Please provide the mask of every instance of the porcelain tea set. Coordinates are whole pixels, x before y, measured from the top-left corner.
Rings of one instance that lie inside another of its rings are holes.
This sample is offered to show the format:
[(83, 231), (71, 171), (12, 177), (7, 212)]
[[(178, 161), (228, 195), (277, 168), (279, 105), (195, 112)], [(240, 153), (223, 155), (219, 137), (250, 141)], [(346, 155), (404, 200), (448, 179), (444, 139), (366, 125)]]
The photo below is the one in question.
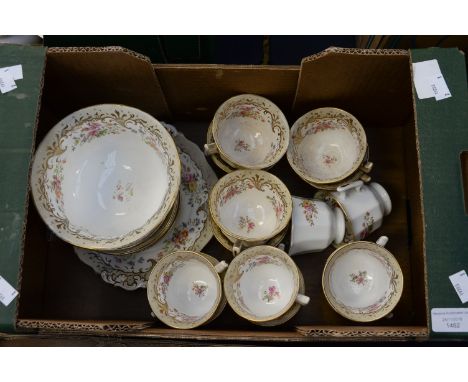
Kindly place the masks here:
[[(382, 225), (383, 220), (392, 210), (391, 199), (383, 186), (370, 180), (371, 164), (365, 131), (357, 119), (343, 110), (330, 108), (312, 110), (298, 119), (291, 128), (281, 110), (270, 101), (260, 96), (245, 94), (230, 98), (218, 108), (209, 127), (204, 152), (227, 174), (215, 183), (206, 198), (208, 225), (216, 239), (234, 255), (229, 264), (187, 245), (169, 246), (170, 250), (155, 257), (146, 279), (148, 301), (155, 316), (169, 326), (181, 329), (194, 328), (214, 320), (228, 303), (236, 314), (257, 325), (272, 326), (285, 323), (311, 300), (305, 294), (304, 276), (293, 260), (293, 256), (322, 251), (333, 244), (336, 248), (327, 261), (322, 274), (323, 292), (329, 304), (336, 312), (353, 321), (367, 322), (383, 318), (392, 311), (402, 295), (403, 275), (396, 259), (385, 247), (388, 240), (384, 235), (375, 243), (363, 240)], [(149, 114), (127, 106), (106, 104), (85, 108), (71, 114), (52, 128), (37, 149), (32, 167), (31, 184), (33, 198), (42, 219), (58, 237), (74, 246), (78, 255), (84, 251), (117, 260), (146, 253), (168, 235), (181, 212), (181, 186), (185, 181), (186, 158), (181, 162), (181, 152), (167, 128)], [(310, 199), (292, 196), (284, 182), (267, 171), (285, 155), (292, 169), (305, 181), (319, 191)], [(291, 236), (288, 254), (282, 242), (290, 227)], [(192, 222), (188, 219), (184, 228), (190, 232)]]

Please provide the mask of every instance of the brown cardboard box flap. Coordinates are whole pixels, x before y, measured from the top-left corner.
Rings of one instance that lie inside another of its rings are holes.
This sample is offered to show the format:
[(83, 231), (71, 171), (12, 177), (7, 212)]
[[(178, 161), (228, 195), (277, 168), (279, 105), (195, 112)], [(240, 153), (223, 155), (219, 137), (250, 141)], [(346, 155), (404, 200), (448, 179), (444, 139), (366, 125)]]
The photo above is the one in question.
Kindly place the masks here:
[[(354, 115), (364, 124), (375, 124), (384, 125), (401, 124), (411, 115), (412, 109), (410, 70), (408, 62), (408, 52), (403, 50), (374, 50), (338, 48), (332, 47), (320, 53), (302, 59), (298, 83), (293, 108), (294, 113), (298, 116), (316, 108), (330, 106), (343, 108)], [(323, 73), (331, 74), (324, 77)]]
[(171, 114), (159, 81), (149, 59), (142, 55), (120, 47), (85, 47), (81, 48), (49, 48), (47, 55), (46, 71), (45, 78), (46, 94), (52, 101), (48, 102), (50, 111), (56, 117), (49, 122), (53, 124), (75, 110), (92, 105), (104, 103), (117, 103), (138, 108), (158, 118), (168, 118)]

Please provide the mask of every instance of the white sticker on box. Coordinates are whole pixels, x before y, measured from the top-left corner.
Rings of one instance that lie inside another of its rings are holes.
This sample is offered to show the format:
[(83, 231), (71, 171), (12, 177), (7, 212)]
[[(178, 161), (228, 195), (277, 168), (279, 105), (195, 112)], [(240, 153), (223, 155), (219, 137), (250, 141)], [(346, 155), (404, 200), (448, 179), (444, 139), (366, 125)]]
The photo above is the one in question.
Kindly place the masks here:
[(6, 306), (8, 306), (14, 299), (18, 294), (18, 293), (1, 275), (0, 278), (0, 302), (1, 302)]
[(0, 71), (0, 90), (2, 94), (6, 93), (13, 90), (17, 88), (17, 86), (14, 80), (12, 74), (7, 71)]
[(451, 94), (444, 78), (442, 74), (437, 60), (433, 59), (433, 60), (424, 61), (412, 64), (413, 70), (413, 79), (417, 94), (419, 99), (435, 98), (437, 101), (451, 97)]
[(5, 72), (9, 72), (12, 76), (15, 81), (23, 79), (23, 73), (22, 66), (20, 63), (19, 65), (15, 65), (13, 66), (0, 68), (0, 71)]
[(468, 332), (468, 308), (434, 308), (431, 310), (432, 326), (432, 330), (435, 332)]
[(468, 276), (464, 270), (461, 271), (450, 276), (449, 277), (449, 278), (453, 285), (462, 303), (464, 303), (468, 302)]

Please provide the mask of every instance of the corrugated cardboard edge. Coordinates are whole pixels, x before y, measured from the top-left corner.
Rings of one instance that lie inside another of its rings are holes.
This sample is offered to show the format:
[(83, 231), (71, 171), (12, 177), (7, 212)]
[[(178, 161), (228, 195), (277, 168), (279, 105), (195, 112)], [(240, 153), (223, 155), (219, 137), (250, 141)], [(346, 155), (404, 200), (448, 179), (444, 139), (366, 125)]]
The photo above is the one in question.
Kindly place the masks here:
[(172, 115), (169, 105), (162, 90), (161, 83), (154, 69), (151, 60), (147, 56), (119, 46), (108, 46), (106, 47), (52, 47), (48, 49), (48, 52), (53, 53), (105, 53), (112, 52), (125, 54), (132, 57), (137, 59), (147, 64), (151, 69), (152, 74), (154, 78), (154, 82), (156, 86), (159, 91), (159, 96), (165, 110), (165, 114), (164, 117), (169, 120)]
[(318, 339), (333, 339), (380, 338), (388, 340), (402, 338), (416, 338), (425, 339), (428, 335), (428, 329), (424, 327), (382, 327), (360, 326), (350, 327), (324, 326), (301, 326), (295, 327), (295, 331), (289, 332), (278, 332), (250, 331), (234, 332), (227, 330), (179, 330), (167, 328), (153, 328), (155, 322), (107, 321), (98, 322), (88, 321), (42, 320), (33, 320), (23, 319), (18, 321), (18, 328), (34, 330), (40, 333), (59, 333), (63, 335), (70, 334), (103, 335), (111, 333), (128, 333), (136, 337), (176, 339), (205, 340), (217, 340), (230, 341), (234, 340), (265, 341), (304, 341)]
[(50, 331), (59, 332), (65, 331), (72, 332), (123, 332), (138, 331), (149, 327), (154, 324), (151, 322), (145, 322), (137, 323), (130, 321), (102, 321), (98, 322), (92, 321), (73, 321), (47, 320), (42, 320), (20, 319), (17, 323), (18, 328)]
[(303, 70), (304, 64), (311, 62), (332, 54), (347, 54), (367, 56), (389, 56), (393, 55), (402, 56), (408, 56), (409, 54), (408, 50), (396, 49), (370, 49), (348, 48), (330, 47), (320, 52), (303, 58), (301, 62), (299, 76), (295, 94), (292, 106), (292, 110), (295, 110), (296, 108), (300, 90), (300, 85), (302, 81)]
[(303, 335), (309, 337), (322, 338), (326, 337), (343, 338), (372, 338), (381, 337), (386, 339), (393, 338), (427, 338), (428, 334), (428, 331), (426, 327), (373, 327), (370, 326), (366, 327), (350, 327), (322, 326), (313, 327), (305, 326), (296, 327), (296, 330)]
[[(424, 207), (424, 198), (421, 167), (422, 165), (420, 151), (420, 147), (419, 134), (417, 113), (416, 102), (416, 96), (415, 90), (413, 84), (412, 86), (414, 118), (416, 149), (418, 165), (418, 179), (420, 195), (420, 199), (421, 217), (423, 221), (422, 227), (423, 245), (424, 276), (425, 303), (426, 307), (426, 320), (428, 327), (428, 336), (431, 329), (429, 329), (431, 321), (430, 320), (429, 298), (428, 294), (429, 290), (428, 285), (427, 264), (426, 253), (426, 223)], [(414, 75), (412, 65), (412, 58), (411, 51), (409, 51), (410, 60), (409, 62), (412, 85), (414, 81)]]

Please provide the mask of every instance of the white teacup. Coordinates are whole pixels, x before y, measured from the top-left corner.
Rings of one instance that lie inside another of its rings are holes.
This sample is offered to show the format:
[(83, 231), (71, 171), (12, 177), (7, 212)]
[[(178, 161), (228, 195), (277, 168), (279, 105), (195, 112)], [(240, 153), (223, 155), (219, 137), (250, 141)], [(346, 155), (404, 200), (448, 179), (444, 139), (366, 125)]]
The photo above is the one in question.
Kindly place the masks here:
[(216, 112), (212, 122), (212, 133), (214, 142), (205, 144), (205, 155), (219, 154), (222, 159), (233, 168), (263, 169), (271, 167), (280, 160), (287, 150), (289, 141), (289, 125), (284, 115), (278, 107), (266, 98), (250, 94), (242, 94), (229, 99), (220, 106)]
[(330, 207), (326, 202), (315, 199), (306, 199), (297, 197), (293, 197), (293, 213), (292, 218), (291, 241), (289, 252), (290, 256), (298, 254), (310, 252), (317, 252), (325, 249), (332, 243), (339, 244), (343, 241), (345, 233), (345, 219), (343, 213), (339, 207)]
[(236, 245), (238, 254), (240, 246), (246, 247), (263, 244), (283, 231), (289, 223), (292, 213), (292, 203), (291, 196), (287, 188), (276, 176), (261, 170), (238, 170), (226, 175), (217, 182), (210, 193), (209, 202), (210, 212), (214, 222), (231, 242)]
[(177, 251), (164, 256), (155, 266), (149, 276), (147, 287), (147, 297), (152, 310), (156, 317), (169, 326), (182, 329), (195, 328), (211, 320), (214, 315), (219, 313), (218, 308), (222, 300), (222, 285), (219, 275), (228, 267), (224, 261), (214, 265), (200, 253), (188, 251)]
[(304, 305), (308, 304), (310, 298), (299, 293), (299, 287), (300, 277), (297, 267), (292, 259), (283, 251), (277, 248), (269, 246), (257, 246), (245, 250), (235, 257), (226, 272), (224, 280), (224, 290), (228, 303), (237, 314), (253, 322), (265, 322), (275, 320), (288, 312), (295, 302)]
[(371, 233), (378, 229), (382, 224), (384, 216), (390, 214), (392, 207), (392, 203), (388, 193), (380, 184), (373, 182), (368, 185), (359, 180), (344, 186), (338, 187), (336, 191), (329, 194), (334, 202), (339, 205), (343, 212), (348, 223), (348, 229), (346, 241), (355, 240), (361, 240), (367, 237)]
[[(327, 107), (313, 110), (300, 117), (290, 129), (290, 143), (287, 154), (287, 158), (294, 171), (303, 179), (310, 183), (317, 185), (335, 183), (339, 182), (351, 176), (361, 167), (365, 158), (367, 149), (367, 140), (365, 132), (359, 121), (352, 114), (340, 109)], [(363, 168), (364, 172), (368, 171)]]
[(341, 247), (331, 254), (325, 265), (322, 278), (323, 291), (328, 302), (337, 313), (353, 321), (366, 322), (374, 321), (389, 314), (397, 304), (402, 294), (403, 286), (403, 275), (400, 267), (394, 256), (384, 248), (388, 240), (387, 236), (383, 236), (375, 243), (363, 241), (352, 242)]

